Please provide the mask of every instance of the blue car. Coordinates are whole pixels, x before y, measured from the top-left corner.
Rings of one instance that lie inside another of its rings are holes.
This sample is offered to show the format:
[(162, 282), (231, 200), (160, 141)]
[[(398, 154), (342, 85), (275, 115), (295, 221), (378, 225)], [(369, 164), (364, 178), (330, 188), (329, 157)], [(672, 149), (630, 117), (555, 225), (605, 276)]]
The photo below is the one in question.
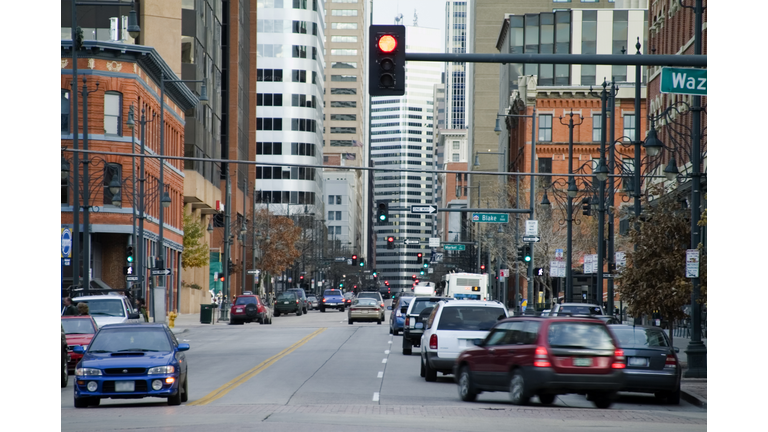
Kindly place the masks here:
[(403, 331), (405, 318), (405, 313), (401, 311), (401, 307), (407, 307), (410, 303), (413, 297), (400, 297), (396, 300), (396, 304), (393, 304), (392, 311), (390, 315), (390, 334), (397, 335), (401, 331)]
[(76, 408), (82, 408), (99, 405), (101, 398), (124, 399), (135, 399), (149, 397), (167, 398), (169, 405), (179, 405), (188, 399), (188, 381), (187, 364), (184, 352), (190, 349), (188, 344), (179, 344), (172, 332), (165, 324), (113, 324), (99, 329), (85, 351), (82, 346), (76, 346), (73, 351), (84, 355), (76, 367), (75, 375), (74, 404)]

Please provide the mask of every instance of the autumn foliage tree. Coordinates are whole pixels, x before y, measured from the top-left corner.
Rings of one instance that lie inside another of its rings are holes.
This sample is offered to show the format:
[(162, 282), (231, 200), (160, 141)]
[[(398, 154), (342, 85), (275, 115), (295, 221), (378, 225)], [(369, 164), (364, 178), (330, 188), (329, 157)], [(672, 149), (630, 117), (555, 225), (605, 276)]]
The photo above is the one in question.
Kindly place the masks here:
[(185, 213), (183, 217), (183, 226), (184, 232), (182, 258), (182, 266), (185, 268), (198, 268), (207, 265), (209, 261), (209, 245), (204, 241), (205, 229), (201, 223), (190, 213)]
[(274, 216), (265, 209), (256, 211), (256, 230), (262, 234), (259, 246), (261, 253), (258, 266), (264, 272), (271, 274), (280, 273), (292, 265), (294, 261), (301, 256), (301, 251), (296, 247), (301, 234), (301, 228), (295, 225), (292, 219), (282, 216)]
[[(685, 316), (684, 307), (691, 302), (692, 282), (685, 275), (686, 250), (690, 248), (691, 233), (689, 211), (682, 208), (680, 202), (671, 195), (666, 195), (661, 191), (657, 191), (653, 203), (646, 203), (639, 225), (639, 230), (634, 229), (635, 219), (630, 222), (631, 229), (629, 235), (631, 242), (636, 245), (636, 250), (628, 250), (626, 254), (627, 264), (620, 274), (618, 290), (623, 300), (629, 304), (634, 316), (650, 315), (656, 310), (668, 321), (683, 319)], [(706, 258), (704, 248), (700, 246), (701, 253), (700, 270), (702, 277), (702, 301), (706, 303)]]

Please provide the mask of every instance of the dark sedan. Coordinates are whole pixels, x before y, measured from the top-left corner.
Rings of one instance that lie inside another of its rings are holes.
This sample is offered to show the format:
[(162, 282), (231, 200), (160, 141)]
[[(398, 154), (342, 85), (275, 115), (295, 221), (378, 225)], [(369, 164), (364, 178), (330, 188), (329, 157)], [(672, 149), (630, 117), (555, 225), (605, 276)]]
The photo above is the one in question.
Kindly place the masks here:
[(610, 329), (615, 336), (627, 359), (627, 366), (624, 371), (625, 377), (625, 384), (621, 391), (653, 393), (658, 400), (671, 404), (679, 404), (680, 398), (681, 369), (677, 355), (678, 349), (673, 347), (664, 331), (656, 327), (631, 326), (627, 325), (609, 325)]

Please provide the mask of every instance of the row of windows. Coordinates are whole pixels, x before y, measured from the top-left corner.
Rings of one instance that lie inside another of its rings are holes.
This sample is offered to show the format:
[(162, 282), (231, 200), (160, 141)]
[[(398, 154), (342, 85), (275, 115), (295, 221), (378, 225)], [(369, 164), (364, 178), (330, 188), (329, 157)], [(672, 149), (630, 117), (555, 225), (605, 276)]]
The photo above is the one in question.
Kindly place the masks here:
[(347, 9), (334, 9), (330, 12), (332, 12), (332, 16), (343, 16), (347, 17), (352, 16), (358, 16), (358, 10), (354, 9), (351, 10)]
[[(538, 142), (552, 142), (552, 114), (543, 114), (539, 116), (539, 133)], [(625, 140), (635, 140), (635, 118), (634, 114), (625, 114), (623, 117), (623, 136), (626, 137)], [(593, 114), (592, 119), (593, 126), (592, 131), (592, 141), (597, 142), (601, 141), (602, 121), (602, 114)]]
[[(257, 142), (257, 146), (256, 155), (282, 155), (283, 142)], [(312, 156), (316, 156), (316, 144), (308, 143), (291, 142), (291, 155)]]
[[(263, 19), (257, 19), (257, 31), (260, 33), (283, 33), (306, 34), (308, 33), (309, 23), (305, 21), (298, 21)], [(312, 23), (312, 34), (316, 36), (318, 27), (317, 28), (317, 23)]]
[(331, 37), (331, 42), (338, 43), (357, 43), (358, 41), (358, 37), (356, 36), (339, 36), (335, 35)]
[(331, 114), (330, 116), (330, 120), (339, 121), (356, 121), (356, 114)]
[(357, 23), (338, 22), (334, 22), (333, 24), (332, 22), (332, 29), (347, 30), (356, 30), (358, 27)]
[(340, 211), (328, 211), (328, 216), (327, 220), (331, 221), (333, 220), (337, 220), (341, 221), (342, 219), (342, 212)]
[(356, 56), (358, 51), (359, 50), (353, 49), (331, 49), (331, 55), (340, 56), (344, 55), (345, 56)]
[(257, 81), (264, 82), (283, 82), (283, 69), (257, 69)]
[(421, 142), (432, 143), (433, 140), (430, 138), (423, 140), (422, 138), (410, 137), (406, 139), (398, 138), (382, 138), (372, 139), (370, 143), (387, 143), (406, 142), (404, 141), (411, 142)]
[[(122, 136), (122, 93), (111, 91), (104, 92), (104, 114), (103, 127), (105, 135), (111, 135)], [(61, 133), (70, 133), (70, 114), (71, 110), (70, 91), (61, 89)]]
[(281, 203), (300, 204), (315, 205), (315, 195), (313, 192), (295, 191), (258, 191), (261, 203)]
[(314, 168), (296, 167), (260, 167), (256, 166), (256, 179), (270, 179), (315, 180), (316, 173)]
[(356, 108), (356, 101), (331, 101), (331, 107), (334, 108)]
[(342, 203), (342, 195), (328, 195), (328, 204), (331, 205), (341, 205)]
[(357, 82), (357, 76), (353, 75), (331, 75), (331, 81), (342, 82)]
[(334, 61), (332, 64), (331, 68), (346, 68), (357, 69), (357, 62), (351, 62)]
[[(274, 58), (281, 58), (285, 57), (284, 51), (284, 46), (280, 44), (257, 44), (257, 57)], [(308, 50), (307, 46), (301, 45), (293, 45), (291, 49), (291, 54), (292, 58), (301, 58), (306, 59)], [(315, 60), (317, 56), (317, 48), (312, 47), (312, 59)]]
[[(257, 118), (257, 130), (271, 131), (269, 130), (279, 131), (283, 130), (282, 118)], [(310, 119), (291, 119), (291, 131), (299, 131), (316, 132), (316, 120)]]
[(331, 127), (331, 133), (342, 134), (356, 134), (356, 127)]
[(331, 88), (331, 95), (355, 95), (357, 94), (357, 90), (353, 88)]

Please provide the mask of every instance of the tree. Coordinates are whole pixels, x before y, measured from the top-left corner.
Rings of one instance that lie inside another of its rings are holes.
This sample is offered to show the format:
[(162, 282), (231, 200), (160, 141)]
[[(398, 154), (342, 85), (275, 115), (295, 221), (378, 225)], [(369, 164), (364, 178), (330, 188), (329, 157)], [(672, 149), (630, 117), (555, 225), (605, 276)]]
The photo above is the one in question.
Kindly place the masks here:
[(197, 268), (205, 266), (209, 263), (209, 247), (207, 243), (203, 241), (205, 230), (200, 222), (196, 220), (195, 215), (185, 213), (183, 217), (183, 226), (184, 232), (182, 258), (182, 266), (185, 268)]
[(282, 216), (274, 216), (265, 209), (261, 209), (256, 212), (256, 229), (263, 234), (259, 244), (261, 252), (261, 257), (259, 260), (259, 268), (264, 272), (272, 274), (280, 273), (292, 265), (293, 261), (300, 257), (301, 253), (296, 247), (297, 242), (301, 233), (301, 228), (294, 225), (294, 222), (290, 218)]
[[(671, 323), (685, 317), (684, 306), (690, 303), (692, 287), (691, 280), (685, 277), (685, 261), (691, 235), (689, 214), (671, 194), (665, 194), (660, 190), (648, 194), (654, 198), (652, 203), (646, 203), (644, 212), (639, 220), (632, 219), (629, 237), (636, 247), (634, 251), (629, 250), (626, 254), (627, 266), (621, 270), (618, 291), (636, 316), (657, 312)], [(705, 250), (701, 247), (702, 252), (701, 263), (702, 275), (702, 301), (706, 302), (706, 261)], [(636, 221), (639, 225), (639, 229), (634, 228)]]

